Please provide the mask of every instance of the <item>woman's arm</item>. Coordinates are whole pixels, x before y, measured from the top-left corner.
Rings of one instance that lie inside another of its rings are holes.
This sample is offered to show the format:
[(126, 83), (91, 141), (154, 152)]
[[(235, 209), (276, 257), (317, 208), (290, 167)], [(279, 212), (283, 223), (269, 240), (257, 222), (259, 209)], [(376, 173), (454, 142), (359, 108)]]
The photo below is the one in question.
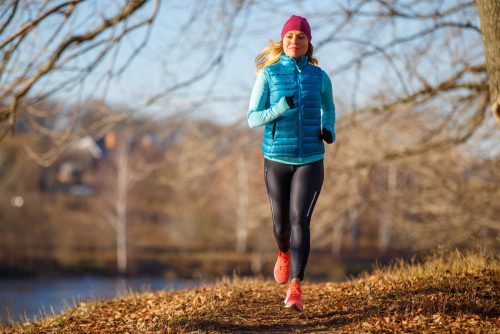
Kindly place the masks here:
[(288, 110), (290, 109), (285, 97), (284, 95), (277, 104), (266, 109), (266, 105), (269, 95), (269, 85), (267, 77), (263, 69), (259, 74), (254, 84), (251, 96), (249, 107), (247, 114), (248, 123), (251, 128), (255, 128), (266, 124), (273, 121)]
[(322, 127), (327, 129), (332, 135), (332, 141), (335, 141), (335, 128), (336, 114), (334, 102), (333, 100), (332, 85), (331, 81), (328, 75), (325, 71), (322, 71), (322, 86), (321, 93), (322, 115)]

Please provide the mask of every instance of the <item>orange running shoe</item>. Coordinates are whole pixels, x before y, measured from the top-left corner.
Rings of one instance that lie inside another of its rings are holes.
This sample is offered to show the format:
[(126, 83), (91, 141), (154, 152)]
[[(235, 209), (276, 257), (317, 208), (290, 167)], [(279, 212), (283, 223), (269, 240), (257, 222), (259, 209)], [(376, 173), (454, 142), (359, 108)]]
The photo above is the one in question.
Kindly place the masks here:
[(287, 294), (287, 296), (284, 302), (285, 304), (285, 308), (295, 308), (295, 310), (299, 311), (303, 311), (302, 296), (300, 284), (295, 282), (291, 282), (288, 289)]
[(284, 253), (280, 251), (278, 253), (278, 258), (274, 268), (274, 275), (275, 279), (278, 283), (283, 284), (287, 283), (290, 275), (290, 252)]

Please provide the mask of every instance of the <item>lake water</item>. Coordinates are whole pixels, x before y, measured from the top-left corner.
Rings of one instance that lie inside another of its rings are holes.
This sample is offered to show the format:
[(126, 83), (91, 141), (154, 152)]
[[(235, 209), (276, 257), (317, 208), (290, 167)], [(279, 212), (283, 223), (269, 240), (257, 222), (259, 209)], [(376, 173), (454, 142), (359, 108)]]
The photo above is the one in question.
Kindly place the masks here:
[(171, 290), (196, 287), (207, 282), (192, 280), (175, 280), (132, 278), (107, 278), (86, 277), (82, 278), (55, 278), (33, 279), (0, 279), (0, 322), (6, 323), (10, 321), (23, 322), (27, 320), (32, 321), (48, 315), (58, 314), (62, 311), (73, 307), (80, 301), (91, 299), (108, 299), (121, 296), (131, 291), (138, 292), (148, 291)]

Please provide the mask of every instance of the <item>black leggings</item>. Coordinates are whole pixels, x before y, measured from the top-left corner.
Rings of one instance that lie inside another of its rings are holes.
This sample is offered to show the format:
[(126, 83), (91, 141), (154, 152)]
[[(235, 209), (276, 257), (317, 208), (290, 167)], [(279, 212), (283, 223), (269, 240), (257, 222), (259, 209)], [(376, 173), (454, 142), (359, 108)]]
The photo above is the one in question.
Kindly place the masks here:
[(293, 165), (281, 163), (265, 159), (264, 164), (266, 186), (271, 206), (274, 229), (274, 236), (280, 251), (285, 252), (291, 249), (291, 278), (298, 278), (303, 281), (305, 268), (308, 260), (310, 248), (310, 220), (322, 187), (324, 176), (323, 160), (316, 161), (308, 164), (300, 165)]

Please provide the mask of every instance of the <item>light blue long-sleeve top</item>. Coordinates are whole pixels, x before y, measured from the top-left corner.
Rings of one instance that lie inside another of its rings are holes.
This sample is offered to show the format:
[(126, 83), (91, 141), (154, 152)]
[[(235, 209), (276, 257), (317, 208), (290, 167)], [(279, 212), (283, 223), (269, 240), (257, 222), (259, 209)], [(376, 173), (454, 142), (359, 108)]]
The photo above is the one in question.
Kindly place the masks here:
[[(247, 116), (249, 127), (254, 128), (262, 126), (273, 121), (290, 109), (286, 101), (285, 97), (282, 97), (278, 103), (272, 106), (268, 106), (269, 96), (269, 79), (265, 73), (267, 71), (260, 71), (254, 84), (250, 100)], [(328, 74), (322, 70), (321, 105), (322, 128), (327, 128), (332, 134), (334, 142), (335, 140), (335, 117), (336, 119), (335, 107), (333, 99), (332, 84)], [(265, 156), (267, 159), (289, 164), (305, 164), (320, 160), (324, 158), (324, 154), (320, 154), (304, 158), (300, 157), (296, 158), (286, 157), (270, 158)]]

